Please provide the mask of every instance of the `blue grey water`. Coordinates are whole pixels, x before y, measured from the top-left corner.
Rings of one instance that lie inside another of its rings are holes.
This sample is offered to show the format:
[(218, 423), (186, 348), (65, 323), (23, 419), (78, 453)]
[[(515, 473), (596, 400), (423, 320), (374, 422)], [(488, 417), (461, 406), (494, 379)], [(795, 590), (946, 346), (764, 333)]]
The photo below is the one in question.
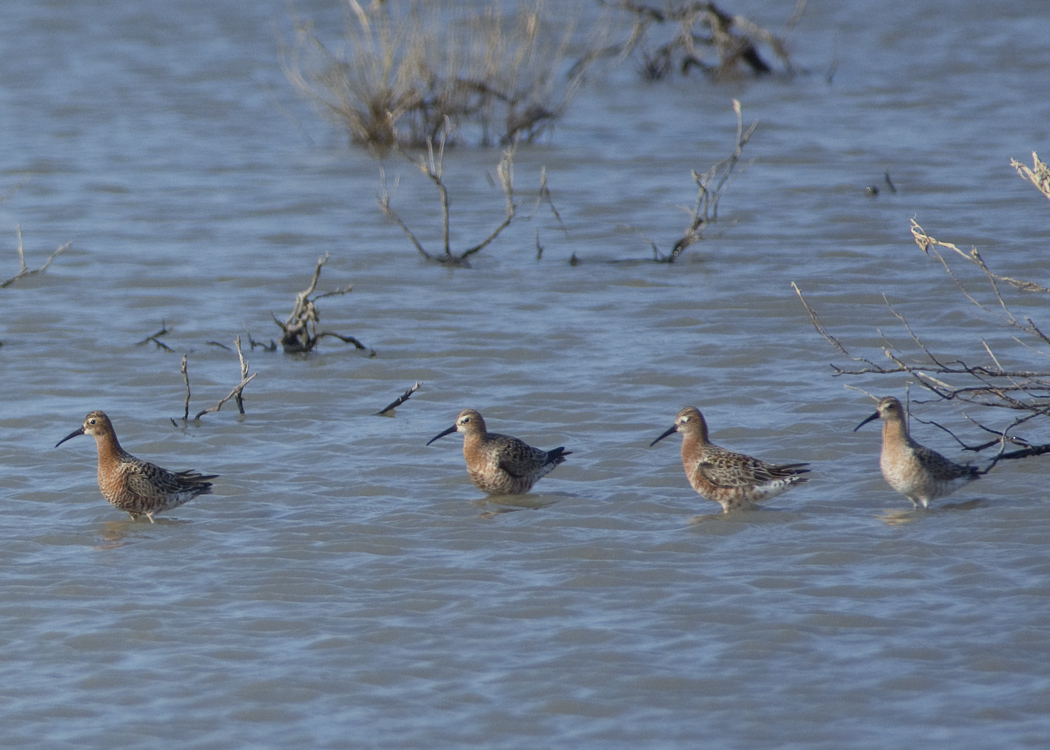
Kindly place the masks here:
[[(847, 364), (813, 329), (790, 283), (796, 282), (832, 332), (858, 353), (882, 361), (881, 336), (913, 352), (883, 294), (935, 351), (984, 363), (983, 340), (1005, 361), (1043, 368), (1046, 352), (1020, 347), (993, 314), (980, 313), (910, 238), (910, 220), (963, 249), (976, 245), (997, 272), (1048, 283), (1048, 203), (1009, 166), (1050, 148), (1050, 19), (1041, 0), (1005, 4), (811, 1), (788, 43), (805, 75), (716, 85), (695, 75), (651, 84), (625, 63), (584, 86), (551, 136), (517, 151), (515, 181), (522, 199), (534, 198), (543, 167), (566, 232), (544, 206), (457, 271), (427, 264), (376, 205), (380, 169), (290, 88), (278, 52), (293, 28), (286, 2), (23, 2), (0, 9), (0, 279), (18, 273), (17, 226), (30, 268), (70, 241), (49, 269), (0, 290), (0, 745), (9, 748), (673, 747), (938, 748), (1044, 747), (1050, 729), (1050, 511), (1045, 458), (1010, 463), (928, 513), (913, 513), (878, 475), (878, 426), (851, 431), (874, 407), (865, 393), (905, 396), (904, 376), (832, 377), (830, 363)], [(718, 443), (771, 460), (814, 462), (813, 480), (753, 512), (721, 517), (688, 487), (673, 439), (647, 448), (687, 403), (703, 408)], [(52, 447), (94, 408), (108, 411), (127, 450), (165, 466), (222, 474), (214, 490), (154, 524), (129, 522), (100, 498), (89, 438)], [(424, 446), (467, 405), (483, 411), (492, 429), (574, 453), (518, 505), (487, 503), (466, 479), (458, 435)], [(187, 352), (195, 413), (225, 396), (239, 378), (233, 338), (269, 340), (325, 253), (321, 291), (354, 284), (351, 294), (321, 300), (323, 328), (359, 337), (376, 356), (329, 339), (308, 359), (252, 350), (245, 417), (232, 406), (184, 427), (180, 355)], [(759, 127), (705, 237), (673, 265), (650, 263), (649, 237), (666, 250), (683, 231), (696, 193), (692, 178), (732, 150), (734, 97)], [(477, 241), (503, 217), (492, 149), (457, 149), (447, 158), (455, 243)], [(440, 241), (433, 187), (405, 161), (385, 164), (397, 207), (432, 248)], [(948, 403), (917, 405), (918, 414), (973, 437), (963, 409)], [(779, 29), (791, 4), (725, 3), (728, 8)], [(341, 23), (337, 0), (296, 3), (301, 17)], [(1047, 325), (1045, 298), (1006, 292), (1015, 310)], [(920, 440), (956, 458), (959, 446), (932, 425), (913, 425)], [(389, 420), (371, 415), (418, 380), (424, 387)], [(135, 344), (167, 323), (173, 353)], [(987, 302), (980, 275), (960, 264), (957, 273)]]

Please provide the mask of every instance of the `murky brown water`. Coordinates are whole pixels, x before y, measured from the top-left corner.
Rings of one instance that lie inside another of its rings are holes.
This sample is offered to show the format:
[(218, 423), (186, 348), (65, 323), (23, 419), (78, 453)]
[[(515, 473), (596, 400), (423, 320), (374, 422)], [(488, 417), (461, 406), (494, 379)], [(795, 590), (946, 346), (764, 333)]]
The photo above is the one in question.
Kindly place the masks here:
[[(836, 354), (813, 330), (789, 283), (797, 282), (837, 336), (878, 358), (878, 330), (907, 344), (882, 294), (941, 350), (979, 357), (981, 336), (1018, 362), (1033, 357), (971, 311), (941, 269), (911, 243), (909, 219), (963, 248), (975, 243), (999, 272), (1047, 282), (1046, 201), (1013, 174), (1008, 161), (1047, 148), (1050, 22), (1041, 3), (940, 5), (811, 3), (791, 43), (808, 76), (735, 86), (690, 79), (647, 85), (626, 68), (585, 88), (550, 140), (518, 151), (515, 176), (523, 197), (536, 189), (542, 166), (568, 235), (547, 212), (514, 226), (465, 271), (428, 266), (375, 205), (379, 169), (293, 96), (277, 62), (274, 26), (289, 26), (283, 3), (153, 3), (107, 7), (61, 2), (5, 6), (0, 93), (0, 193), (0, 277), (17, 273), (15, 226), (20, 224), (30, 267), (72, 240), (48, 271), (0, 291), (0, 570), (0, 743), (7, 747), (302, 747), (474, 745), (489, 747), (1038, 747), (1050, 728), (1050, 576), (1045, 458), (1008, 466), (928, 513), (914, 514), (877, 473), (878, 428), (851, 433), (872, 403), (846, 385), (903, 396), (902, 378), (831, 378)], [(688, 487), (673, 440), (647, 447), (686, 403), (702, 407), (718, 443), (773, 460), (814, 462), (814, 480), (756, 512), (720, 517)], [(155, 525), (128, 523), (98, 496), (90, 440), (51, 447), (94, 408), (108, 411), (126, 448), (148, 461), (222, 474), (214, 496), (197, 499)], [(351, 295), (321, 300), (324, 328), (354, 335), (376, 351), (374, 358), (332, 341), (309, 359), (252, 351), (246, 417), (228, 406), (186, 429), (172, 426), (184, 403), (179, 356), (188, 351), (195, 412), (224, 397), (239, 378), (236, 355), (207, 343), (277, 336), (271, 313), (283, 318), (325, 252), (322, 290), (353, 283)], [(467, 481), (457, 436), (424, 446), (467, 405), (483, 411), (492, 429), (575, 453), (519, 504), (485, 502)], [(735, 127), (731, 99), (760, 124), (709, 234), (674, 266), (622, 260), (650, 258), (648, 236), (666, 249), (683, 231), (696, 192), (690, 174), (729, 154)], [(502, 218), (502, 198), (489, 182), (498, 154), (459, 148), (448, 159), (456, 243), (478, 241)], [(432, 187), (406, 163), (389, 162), (399, 206), (433, 247), (439, 238)], [(371, 416), (417, 380), (425, 385), (391, 420)], [(938, 404), (922, 414), (965, 432), (963, 413)], [(168, 322), (173, 353), (135, 344)], [(916, 426), (919, 440), (955, 456), (947, 436)], [(337, 4), (314, 2), (298, 9), (306, 16), (339, 17)], [(1045, 299), (1017, 298), (1017, 311), (1043, 316)], [(866, 197), (888, 170), (899, 191)], [(733, 10), (777, 23), (745, 4)]]

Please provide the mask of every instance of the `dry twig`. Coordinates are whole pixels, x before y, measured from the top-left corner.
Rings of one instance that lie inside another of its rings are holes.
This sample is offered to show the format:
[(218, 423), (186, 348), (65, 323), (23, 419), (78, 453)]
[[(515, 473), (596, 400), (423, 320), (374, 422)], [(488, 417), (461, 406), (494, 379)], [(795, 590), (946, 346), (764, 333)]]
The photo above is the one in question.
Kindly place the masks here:
[[(236, 401), (240, 415), (245, 413), (243, 401), (243, 390), (258, 373), (248, 374), (249, 363), (243, 356), (239, 335), (235, 339), (235, 347), (239, 357), (241, 378), (239, 382), (227, 396), (219, 400), (215, 405), (202, 410), (194, 416), (194, 421), (198, 420), (205, 414), (219, 412), (224, 403), (232, 399)], [(188, 413), (188, 393), (187, 395), (187, 415)]]
[[(242, 355), (240, 336), (236, 336), (234, 345), (239, 357), (240, 369), (240, 382), (232, 389), (230, 393), (215, 404), (200, 411), (192, 419), (197, 422), (203, 415), (220, 411), (223, 405), (231, 399), (235, 400), (240, 414), (245, 414), (243, 398), (243, 391), (250, 381), (254, 379), (257, 373), (248, 374), (249, 363)], [(191, 397), (191, 392), (188, 375), (188, 368), (187, 364), (188, 356), (184, 354), (180, 367), (180, 371), (183, 377), (186, 390), (184, 405), (184, 414), (181, 420), (186, 424), (189, 420), (189, 405)], [(171, 418), (172, 423), (177, 426), (177, 422)]]
[(18, 239), (18, 251), (20, 263), (20, 272), (16, 275), (0, 282), (0, 289), (5, 288), (25, 277), (37, 274), (42, 274), (47, 270), (55, 258), (71, 246), (71, 242), (64, 244), (54, 251), (47, 259), (41, 267), (34, 269), (29, 269), (25, 262), (21, 231), (20, 226), (16, 226), (16, 232)]
[(277, 349), (277, 343), (271, 339), (267, 344), (256, 340), (249, 333), (247, 333), (251, 351), (258, 347), (268, 352), (275, 352)]
[[(999, 294), (996, 283), (1006, 283), (1022, 291), (1031, 292), (1037, 292), (1050, 294), (1050, 289), (1029, 281), (1021, 280), (995, 274), (987, 267), (976, 247), (972, 247), (969, 253), (964, 252), (954, 244), (940, 241), (935, 239), (927, 233), (912, 218), (911, 223), (911, 231), (915, 241), (921, 250), (928, 255), (932, 252), (944, 267), (946, 271), (961, 289), (961, 285), (952, 273), (949, 266), (937, 250), (938, 247), (950, 250), (977, 266), (985, 275), (992, 286), (1002, 310), (1007, 311), (1006, 305)], [(972, 303), (983, 309), (987, 309), (974, 300), (970, 295), (965, 294)]]
[(170, 332), (172, 328), (167, 326), (163, 320), (162, 322), (162, 326), (159, 330), (143, 339), (142, 341), (136, 342), (135, 346), (142, 346), (151, 342), (155, 344), (157, 348), (162, 349), (168, 352), (174, 352), (174, 350), (163, 342), (159, 340), (159, 337), (163, 336)]
[(189, 415), (189, 405), (191, 394), (188, 376), (188, 354), (184, 354), (182, 360), (181, 359), (180, 371), (183, 377), (186, 389), (186, 394), (184, 404), (184, 411), (183, 420), (184, 422), (188, 421)]
[[(554, 217), (560, 230), (567, 239), (571, 239), (569, 231), (553, 201), (553, 197), (548, 185), (546, 167), (541, 167), (540, 180), (540, 186), (537, 195), (535, 208), (529, 217), (530, 221), (538, 212), (541, 206), (545, 203)], [(539, 234), (539, 230), (536, 230), (535, 237), (535, 242), (537, 250), (536, 261), (541, 260), (544, 248), (540, 241)]]
[(668, 254), (662, 254), (655, 243), (650, 241), (653, 252), (653, 260), (657, 262), (672, 263), (691, 245), (700, 239), (704, 224), (717, 220), (717, 210), (719, 201), (727, 188), (732, 174), (742, 154), (742, 150), (758, 126), (758, 122), (753, 122), (745, 132), (743, 128), (741, 106), (738, 100), (733, 99), (733, 109), (737, 117), (736, 146), (731, 155), (715, 164), (702, 174), (693, 171), (692, 176), (698, 188), (697, 200), (691, 216), (690, 224), (681, 238), (677, 240)]
[(1015, 160), (1011, 159), (1011, 164), (1017, 171), (1020, 176), (1029, 181), (1046, 197), (1050, 200), (1050, 167), (1045, 163), (1040, 160), (1036, 152), (1032, 152), (1033, 166), (1031, 169)]
[(395, 409), (399, 406), (407, 401), (411, 396), (414, 393), (422, 387), (422, 382), (417, 382), (391, 403), (376, 413), (375, 416), (382, 416), (391, 417), (395, 416)]

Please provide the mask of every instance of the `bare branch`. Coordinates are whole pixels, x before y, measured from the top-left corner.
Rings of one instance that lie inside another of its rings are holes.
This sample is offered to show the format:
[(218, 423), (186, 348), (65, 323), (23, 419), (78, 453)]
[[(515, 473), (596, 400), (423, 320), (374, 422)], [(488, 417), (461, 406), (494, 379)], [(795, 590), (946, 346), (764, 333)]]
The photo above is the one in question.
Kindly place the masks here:
[(432, 137), (427, 140), (427, 157), (413, 160), (402, 152), (400, 152), (416, 164), (417, 168), (434, 183), (438, 190), (442, 212), (442, 233), (444, 252), (444, 262), (450, 262), (452, 258), (450, 245), (449, 210), (449, 198), (447, 188), (443, 181), (443, 160), (447, 141), (452, 129), (450, 120), (446, 117), (441, 132), (441, 137), (436, 156)]
[(251, 351), (257, 347), (269, 352), (275, 352), (277, 349), (277, 343), (271, 339), (269, 343), (260, 342), (253, 339), (250, 333), (248, 333), (248, 337)]
[[(832, 365), (836, 375), (847, 374), (858, 374), (862, 372), (888, 372), (868, 359), (852, 356), (842, 343), (828, 332), (814, 309), (808, 304), (797, 285), (793, 281), (791, 284), (807, 312), (817, 332), (846, 357), (853, 361), (867, 364), (871, 368), (859, 371), (846, 371)], [(902, 371), (896, 368), (894, 372)]]
[(497, 167), (497, 172), (506, 204), (506, 214), (502, 222), (482, 241), (457, 254), (452, 252), (450, 236), (450, 198), (448, 189), (443, 179), (443, 161), (447, 142), (452, 130), (451, 122), (446, 121), (436, 148), (433, 139), (427, 140), (427, 155), (414, 158), (402, 151), (398, 151), (433, 182), (438, 191), (442, 218), (442, 240), (445, 254), (439, 256), (431, 255), (404, 221), (390, 205), (392, 195), (386, 190), (385, 173), (381, 172), (383, 191), (377, 200), (383, 212), (399, 226), (424, 258), (452, 266), (469, 266), (468, 258), (491, 244), (516, 218), (518, 205), (514, 202), (513, 171), (514, 145), (509, 146), (504, 152)]
[(1042, 444), (1037, 446), (1004, 453), (996, 458), (1003, 460), (1020, 459), (1050, 453), (1050, 444)]
[(227, 396), (221, 399), (213, 406), (207, 408), (199, 412), (195, 415), (194, 420), (199, 420), (204, 414), (213, 413), (220, 411), (223, 404), (232, 399), (234, 399), (238, 407), (240, 414), (245, 414), (242, 391), (255, 376), (258, 373), (248, 374), (248, 363), (244, 358), (241, 350), (240, 339), (238, 335), (235, 340), (235, 347), (239, 355), (241, 377), (240, 381)]
[(186, 389), (186, 393), (184, 405), (184, 413), (183, 420), (188, 422), (189, 412), (189, 405), (191, 394), (188, 376), (188, 369), (187, 364), (188, 354), (184, 354), (182, 360), (181, 359), (180, 371), (183, 377)]
[(162, 321), (162, 326), (159, 330), (143, 339), (142, 341), (136, 342), (135, 346), (142, 346), (152, 342), (159, 348), (169, 352), (174, 352), (174, 350), (158, 339), (171, 331), (173, 327), (168, 327), (164, 321)]
[[(1023, 291), (1045, 293), (1050, 294), (1050, 290), (1032, 282), (1010, 278), (992, 273), (985, 264), (976, 248), (971, 248), (970, 253), (965, 253), (952, 243), (942, 242), (935, 239), (928, 234), (912, 218), (911, 223), (911, 230), (917, 245), (928, 255), (930, 250), (940, 247), (950, 250), (972, 263), (981, 269), (991, 282), (1003, 282)], [(1002, 301), (1001, 295), (997, 298)]]
[(244, 387), (250, 379), (248, 372), (249, 363), (244, 358), (240, 343), (240, 336), (235, 337), (235, 345), (239, 359), (241, 375), (241, 383), (235, 391), (235, 398), (240, 414), (244, 414), (243, 396), (242, 392)]
[[(997, 428), (967, 417), (979, 428), (995, 438), (975, 445), (965, 444), (949, 430), (933, 423), (950, 434), (968, 451), (981, 451), (998, 446), (998, 452), (984, 473), (1001, 460), (1026, 457), (1050, 451), (1011, 433), (1035, 419), (1050, 417), (1050, 370), (1024, 369), (1010, 366), (995, 350), (986, 337), (979, 338), (982, 355), (988, 359), (980, 364), (971, 364), (962, 358), (948, 359), (933, 351), (903, 315), (883, 295), (887, 308), (907, 334), (915, 350), (897, 354), (888, 339), (882, 351), (894, 366), (883, 367), (850, 355), (846, 348), (827, 331), (813, 309), (803, 300), (812, 323), (820, 335), (851, 361), (863, 361), (869, 366), (849, 370), (834, 366), (835, 375), (904, 373), (938, 400), (958, 401), (985, 409), (1009, 410), (1017, 414), (1005, 428)], [(1050, 340), (1030, 318), (1017, 318), (1003, 294), (1003, 288), (1010, 287), (1025, 293), (1049, 293), (1048, 289), (1031, 282), (1008, 277), (992, 272), (975, 247), (966, 253), (953, 244), (934, 239), (912, 219), (911, 232), (916, 243), (924, 253), (938, 259), (948, 276), (970, 303), (985, 313), (992, 313), (1002, 328), (1021, 332), (1010, 338), (1032, 352), (1047, 358)], [(996, 304), (989, 307), (968, 291), (948, 260), (953, 257), (961, 258), (980, 269)], [(1006, 452), (1007, 445), (1022, 446), (1018, 450)]]
[(1015, 160), (1011, 159), (1011, 166), (1013, 166), (1021, 177), (1029, 181), (1046, 197), (1050, 200), (1050, 169), (1047, 164), (1041, 161), (1036, 152), (1032, 152), (1033, 164), (1033, 168), (1030, 169), (1019, 162)]
[(546, 167), (541, 167), (541, 182), (537, 200), (537, 208), (540, 202), (546, 203), (549, 207), (563, 233), (567, 236), (569, 235), (568, 229), (565, 225), (559, 212), (553, 202), (553, 199), (547, 183), (547, 176)]
[(745, 133), (742, 122), (742, 111), (739, 101), (734, 99), (733, 106), (737, 121), (735, 148), (731, 155), (715, 164), (702, 174), (693, 171), (692, 175), (698, 189), (697, 197), (689, 225), (682, 237), (675, 242), (670, 253), (663, 256), (654, 245), (654, 261), (673, 263), (687, 248), (701, 238), (702, 228), (706, 224), (717, 220), (717, 210), (720, 199), (728, 187), (731, 176), (742, 154), (742, 150), (758, 126), (757, 121), (751, 124)]
[(315, 338), (318, 340), (326, 336), (337, 338), (345, 343), (351, 343), (359, 350), (364, 350), (368, 348), (362, 343), (354, 337), (326, 331), (318, 334)]
[(18, 240), (18, 252), (20, 263), (20, 272), (14, 276), (7, 279), (0, 283), (0, 289), (8, 287), (21, 279), (32, 275), (45, 273), (55, 258), (67, 249), (72, 246), (71, 242), (61, 246), (52, 253), (41, 267), (34, 269), (29, 269), (25, 262), (21, 231), (19, 226), (16, 225), (16, 232)]
[(497, 168), (498, 173), (506, 201), (506, 215), (504, 221), (486, 238), (480, 243), (462, 253), (460, 258), (465, 259), (483, 249), (499, 236), (501, 232), (513, 222), (516, 214), (517, 207), (513, 199), (513, 162), (514, 150), (512, 146), (506, 150)]
[(376, 413), (375, 416), (382, 416), (393, 417), (395, 414), (394, 410), (409, 399), (411, 395), (422, 387), (422, 382), (416, 382), (413, 386), (408, 389), (394, 401)]
[(423, 257), (429, 260), (433, 259), (431, 255), (427, 252), (419, 240), (407, 225), (393, 209), (390, 204), (393, 194), (387, 190), (385, 172), (381, 166), (380, 171), (382, 186), (382, 194), (376, 198), (380, 207), (386, 216), (395, 222), (409, 238), (412, 243)]
[[(558, 210), (553, 202), (553, 198), (547, 182), (547, 174), (546, 167), (541, 167), (540, 182), (540, 186), (537, 195), (536, 204), (529, 218), (530, 219), (539, 211), (540, 205), (546, 204), (553, 215), (557, 223), (559, 228), (566, 238), (571, 240), (570, 234)], [(540, 260), (544, 249), (540, 241), (538, 229), (535, 233), (537, 252), (536, 260)]]

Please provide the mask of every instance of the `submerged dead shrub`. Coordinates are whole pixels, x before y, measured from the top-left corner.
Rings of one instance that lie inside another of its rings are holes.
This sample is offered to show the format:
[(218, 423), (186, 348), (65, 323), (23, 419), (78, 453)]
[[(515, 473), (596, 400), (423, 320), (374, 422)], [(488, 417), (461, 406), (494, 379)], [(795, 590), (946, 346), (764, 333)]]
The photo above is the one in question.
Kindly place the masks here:
[[(631, 57), (638, 59), (640, 69), (646, 78), (657, 80), (675, 72), (686, 75), (695, 67), (715, 79), (739, 77), (743, 75), (765, 75), (773, 72), (774, 68), (760, 52), (760, 46), (768, 48), (779, 61), (787, 73), (793, 72), (793, 67), (783, 39), (750, 19), (725, 12), (713, 2), (682, 2), (646, 3), (633, 0), (600, 1), (606, 8), (626, 16), (631, 25), (625, 42), (590, 51), (577, 65), (585, 67), (599, 58), (614, 57), (621, 60)], [(805, 0), (797, 0), (795, 12), (788, 23), (789, 27), (798, 21), (806, 5)]]
[(322, 269), (329, 259), (327, 254), (317, 261), (312, 279), (308, 287), (296, 295), (296, 300), (292, 311), (283, 323), (274, 316), (274, 321), (282, 332), (281, 344), (285, 353), (307, 353), (313, 351), (323, 337), (332, 337), (353, 345), (360, 350), (367, 348), (355, 337), (328, 331), (317, 332), (317, 327), (320, 321), (320, 312), (317, 302), (326, 297), (348, 294), (352, 289), (352, 285), (321, 294), (314, 294)]
[(391, 0), (371, 3), (364, 9), (357, 0), (347, 0), (347, 23), (339, 46), (327, 45), (311, 23), (297, 22), (294, 45), (284, 51), (285, 70), (293, 85), (347, 131), (351, 141), (383, 153), (395, 147), (420, 147), (437, 137), (448, 120), (460, 134), (467, 133), (480, 144), (530, 140), (550, 129), (561, 115), (579, 81), (582, 71), (566, 79), (560, 72), (572, 32), (572, 12), (559, 6), (556, 27), (546, 22), (544, 0), (522, 3), (517, 13), (506, 18), (495, 2), (483, 13), (463, 9), (453, 2), (427, 2), (423, 0)]
[[(1003, 410), (1014, 418), (997, 423), (967, 416), (987, 437), (984, 442), (970, 445), (949, 432), (965, 450), (977, 452), (992, 448), (998, 449), (990, 468), (1000, 460), (1026, 458), (1050, 453), (1050, 443), (1045, 442), (1046, 419), (1050, 416), (1050, 368), (1045, 364), (1050, 352), (1050, 333), (1030, 316), (1013, 313), (1012, 305), (1021, 293), (1050, 296), (1050, 288), (1029, 279), (1014, 278), (993, 271), (975, 246), (966, 251), (953, 243), (935, 239), (912, 218), (910, 230), (915, 243), (924, 254), (938, 261), (951, 281), (979, 315), (982, 322), (991, 325), (976, 338), (968, 362), (961, 352), (943, 352), (937, 342), (929, 342), (919, 335), (917, 326), (894, 308), (884, 294), (885, 305), (899, 323), (904, 335), (894, 341), (881, 329), (883, 362), (869, 355), (852, 353), (856, 347), (832, 335), (796, 284), (792, 283), (815, 328), (852, 366), (831, 365), (834, 376), (904, 375), (933, 400), (953, 401), (975, 407), (985, 414), (1001, 414)], [(1050, 199), (1050, 170), (1034, 153), (1032, 170), (1012, 159), (1011, 165), (1041, 193)]]

